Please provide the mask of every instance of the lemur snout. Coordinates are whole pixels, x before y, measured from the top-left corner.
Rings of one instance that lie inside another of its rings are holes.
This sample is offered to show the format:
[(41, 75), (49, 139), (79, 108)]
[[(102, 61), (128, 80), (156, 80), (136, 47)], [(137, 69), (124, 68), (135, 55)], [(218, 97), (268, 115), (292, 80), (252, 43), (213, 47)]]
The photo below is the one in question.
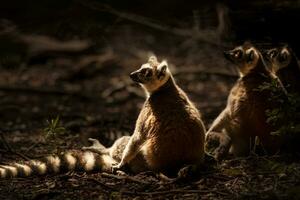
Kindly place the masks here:
[(135, 71), (135, 72), (130, 73), (130, 77), (133, 81), (138, 82), (139, 82), (138, 72)]
[(224, 51), (223, 53), (225, 57), (225, 58), (230, 59), (231, 59), (232, 55), (232, 52), (230, 51)]

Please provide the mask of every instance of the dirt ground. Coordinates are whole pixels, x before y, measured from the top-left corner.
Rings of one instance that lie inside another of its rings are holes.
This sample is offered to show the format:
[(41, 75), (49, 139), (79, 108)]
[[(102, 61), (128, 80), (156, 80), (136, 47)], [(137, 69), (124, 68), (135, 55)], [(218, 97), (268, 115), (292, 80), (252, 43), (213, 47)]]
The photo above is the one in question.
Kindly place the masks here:
[[(71, 149), (77, 149), (89, 145), (87, 137), (97, 138), (107, 146), (111, 145), (115, 139), (123, 135), (130, 135), (134, 128), (135, 121), (145, 98), (143, 90), (129, 79), (129, 73), (147, 61), (148, 56), (154, 53), (160, 60), (167, 59), (176, 82), (190, 97), (202, 114), (204, 122), (207, 128), (225, 106), (228, 93), (238, 76), (233, 66), (223, 58), (222, 51), (234, 45), (227, 36), (231, 33), (217, 25), (219, 14), (227, 10), (220, 6), (212, 21), (214, 26), (209, 25), (197, 31), (196, 37), (190, 37), (189, 32), (165, 28), (155, 26), (144, 18), (139, 18), (129, 13), (119, 13), (109, 7), (105, 7), (109, 12), (120, 16), (116, 18), (105, 15), (105, 19), (95, 22), (95, 10), (99, 11), (98, 4), (81, 4), (73, 7), (58, 21), (52, 18), (47, 24), (36, 21), (31, 24), (20, 25), (5, 19), (0, 19), (0, 54), (0, 129), (2, 137), (0, 141), (0, 165), (20, 160), (37, 159), (50, 154), (62, 152)], [(299, 155), (259, 156), (254, 154), (246, 158), (230, 159), (220, 163), (208, 163), (206, 168), (196, 180), (184, 181), (164, 181), (151, 171), (135, 175), (125, 175), (119, 176), (107, 173), (96, 172), (92, 173), (76, 172), (49, 175), (40, 177), (20, 178), (0, 180), (0, 199), (300, 199), (300, 168)], [(49, 133), (50, 122), (59, 116), (59, 122), (56, 127), (61, 128), (56, 135)], [(86, 10), (80, 10), (81, 6), (86, 6)], [(181, 27), (189, 27), (188, 23)], [(176, 23), (170, 20), (171, 25)]]
[[(110, 145), (114, 139), (124, 135), (130, 135), (134, 127), (134, 123), (144, 99), (142, 89), (129, 80), (128, 74), (138, 66), (119, 66), (114, 58), (101, 67), (101, 72), (91, 78), (73, 81), (66, 80), (70, 73), (67, 67), (40, 65), (32, 66), (24, 71), (20, 69), (1, 70), (1, 123), (2, 131), (6, 141), (14, 152), (8, 152), (5, 144), (1, 144), (1, 163), (7, 163), (26, 158), (36, 158), (70, 149), (78, 149), (87, 144), (86, 139), (90, 137), (98, 138), (106, 145)], [(149, 172), (131, 176), (115, 176), (104, 173), (91, 173), (75, 172), (56, 175), (48, 175), (43, 177), (21, 178), (9, 180), (0, 180), (0, 198), (6, 199), (134, 199), (200, 199), (298, 199), (300, 186), (300, 162), (291, 156), (260, 157), (252, 154), (249, 158), (229, 160), (213, 166), (208, 170), (203, 171), (202, 175), (197, 180), (185, 182), (166, 182)], [(182, 67), (176, 67), (177, 71), (182, 70), (184, 74), (175, 74), (176, 81), (188, 94), (203, 114), (203, 118), (207, 127), (225, 105), (227, 95), (236, 77), (227, 75), (213, 74), (198, 72), (190, 72)], [(60, 118), (60, 126), (66, 129), (63, 133), (51, 138), (46, 137), (44, 128), (48, 127), (46, 120), (54, 119), (58, 114)]]

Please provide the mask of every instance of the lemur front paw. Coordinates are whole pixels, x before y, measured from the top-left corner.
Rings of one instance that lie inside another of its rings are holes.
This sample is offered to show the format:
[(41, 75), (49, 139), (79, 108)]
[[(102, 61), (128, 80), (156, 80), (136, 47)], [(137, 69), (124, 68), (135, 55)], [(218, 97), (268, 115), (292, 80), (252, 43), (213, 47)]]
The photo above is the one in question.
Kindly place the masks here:
[(116, 172), (121, 170), (124, 165), (123, 165), (121, 161), (119, 164), (113, 165), (111, 171), (113, 172), (111, 173), (116, 173)]
[(218, 161), (219, 161), (223, 160), (228, 153), (230, 147), (231, 141), (230, 137), (224, 134), (217, 132), (209, 132), (206, 137), (206, 141), (205, 148), (208, 153), (212, 154), (214, 158)]
[(230, 148), (223, 145), (220, 145), (217, 149), (216, 148), (214, 152), (213, 155), (214, 153), (214, 157), (217, 161), (221, 161), (227, 156), (229, 149)]
[(216, 132), (210, 132), (208, 133), (207, 133), (205, 141), (205, 148), (207, 152), (212, 153), (220, 144), (220, 133)]

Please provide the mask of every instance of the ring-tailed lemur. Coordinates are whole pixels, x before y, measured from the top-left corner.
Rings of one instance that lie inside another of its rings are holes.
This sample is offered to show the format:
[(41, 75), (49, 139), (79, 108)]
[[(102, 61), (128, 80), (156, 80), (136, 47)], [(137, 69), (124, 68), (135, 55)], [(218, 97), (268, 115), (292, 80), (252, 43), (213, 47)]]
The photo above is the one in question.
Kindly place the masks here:
[(267, 121), (266, 110), (272, 108), (272, 102), (268, 101), (271, 95), (269, 90), (258, 91), (260, 86), (265, 83), (271, 83), (274, 77), (266, 67), (261, 53), (249, 42), (230, 51), (224, 52), (226, 58), (233, 62), (237, 67), (240, 73), (240, 77), (231, 90), (228, 98), (226, 107), (214, 121), (212, 125), (206, 134), (206, 148), (209, 149), (215, 141), (220, 144), (215, 150), (214, 155), (217, 160), (223, 159), (229, 151), (235, 156), (240, 156), (249, 155), (251, 147), (255, 142), (256, 137), (258, 137), (264, 148), (268, 151), (273, 153), (278, 150), (280, 143), (280, 139), (275, 136), (271, 136), (272, 127)]
[[(85, 147), (83, 152), (72, 153), (68, 152), (60, 156), (51, 156), (39, 161), (31, 161), (24, 164), (0, 165), (0, 174), (2, 178), (6, 177), (27, 176), (34, 174), (44, 174), (50, 172), (58, 172), (63, 170), (71, 170), (82, 169), (88, 171), (98, 169), (104, 171), (109, 171), (112, 169), (119, 169), (125, 165), (129, 166), (131, 172), (138, 172), (147, 170), (151, 170), (161, 172), (165, 174), (173, 174), (186, 165), (193, 165), (198, 166), (203, 162), (204, 156), (204, 139), (205, 129), (199, 112), (183, 91), (176, 84), (166, 61), (159, 63), (153, 55), (147, 63), (141, 66), (141, 68), (131, 73), (130, 76), (132, 80), (142, 85), (146, 92), (147, 98), (136, 122), (135, 129), (132, 136), (124, 136), (115, 141), (111, 148), (106, 148), (102, 145), (97, 140), (91, 139), (93, 146), (89, 147)], [(94, 153), (85, 150), (97, 151), (99, 153)]]
[(300, 66), (298, 62), (298, 60), (295, 54), (289, 46), (285, 45), (285, 46), (277, 48), (274, 48), (267, 51), (266, 56), (267, 60), (269, 60), (271, 64), (271, 70), (280, 80), (285, 88), (288, 92), (296, 93), (300, 94)]
[[(201, 119), (201, 115), (194, 105), (189, 99), (183, 90), (176, 84), (166, 61), (159, 63), (153, 55), (147, 63), (141, 66), (141, 68), (131, 73), (130, 76), (132, 80), (140, 84), (146, 92), (147, 98), (137, 120), (133, 135), (129, 137), (120, 138), (109, 151), (111, 156), (116, 159), (118, 163), (113, 169), (119, 169), (125, 165), (129, 166), (130, 169), (135, 172), (147, 170), (159, 171), (168, 174), (176, 173), (180, 168), (186, 165), (199, 165), (203, 162), (204, 154), (204, 140), (205, 128)], [(92, 146), (85, 149), (95, 150), (99, 152), (103, 152), (102, 145), (96, 141)], [(122, 144), (119, 147), (116, 143)], [(118, 151), (113, 150), (118, 148)]]

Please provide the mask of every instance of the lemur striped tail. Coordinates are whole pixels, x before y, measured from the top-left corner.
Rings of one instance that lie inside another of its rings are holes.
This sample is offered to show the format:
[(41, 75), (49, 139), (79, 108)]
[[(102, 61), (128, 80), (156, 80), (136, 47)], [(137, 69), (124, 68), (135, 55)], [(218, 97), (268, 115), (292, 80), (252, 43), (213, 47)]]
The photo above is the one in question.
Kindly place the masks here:
[(14, 163), (7, 165), (0, 165), (0, 178), (26, 177), (34, 175), (41, 175), (55, 173), (71, 171), (105, 171), (107, 172), (111, 170), (112, 165), (116, 163), (110, 156), (106, 154), (102, 155), (88, 151), (69, 151), (60, 155), (53, 155), (37, 160), (25, 161), (22, 163)]

